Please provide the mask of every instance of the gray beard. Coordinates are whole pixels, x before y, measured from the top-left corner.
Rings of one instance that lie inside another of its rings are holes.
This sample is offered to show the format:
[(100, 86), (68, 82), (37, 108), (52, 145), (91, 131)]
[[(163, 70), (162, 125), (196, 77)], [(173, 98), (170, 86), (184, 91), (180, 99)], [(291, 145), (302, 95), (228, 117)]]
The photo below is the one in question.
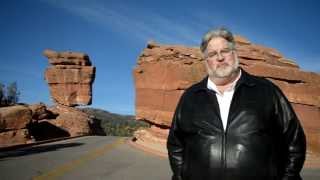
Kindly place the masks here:
[(214, 71), (210, 69), (207, 62), (205, 62), (207, 71), (210, 78), (225, 78), (230, 76), (234, 73), (237, 72), (237, 71), (239, 67), (239, 60), (237, 56), (235, 56), (235, 63), (233, 65), (229, 66), (222, 66), (218, 68)]

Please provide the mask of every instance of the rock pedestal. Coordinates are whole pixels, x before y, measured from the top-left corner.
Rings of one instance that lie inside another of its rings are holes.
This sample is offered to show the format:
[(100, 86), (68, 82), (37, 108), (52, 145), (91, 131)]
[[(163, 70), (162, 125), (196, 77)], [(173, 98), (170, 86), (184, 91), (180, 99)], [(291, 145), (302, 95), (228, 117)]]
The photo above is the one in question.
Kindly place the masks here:
[[(150, 142), (159, 142), (158, 145), (162, 143), (162, 147), (157, 147), (154, 151), (162, 151), (163, 156), (167, 154), (166, 149), (164, 146), (175, 108), (180, 97), (186, 88), (206, 77), (206, 71), (200, 49), (195, 47), (188, 47), (177, 45), (162, 45), (153, 43), (149, 43), (139, 57), (137, 64), (133, 72), (134, 76), (136, 92), (136, 116), (137, 120), (145, 120), (152, 124), (153, 128), (146, 130), (136, 132), (135, 142), (141, 147), (147, 149), (153, 149)], [(292, 104), (301, 121), (307, 136), (308, 148), (309, 153), (320, 153), (320, 75), (316, 73), (302, 71), (295, 62), (284, 57), (281, 53), (274, 49), (254, 44), (242, 37), (236, 36), (237, 52), (240, 59), (240, 66), (249, 73), (269, 79), (281, 88), (284, 93)]]

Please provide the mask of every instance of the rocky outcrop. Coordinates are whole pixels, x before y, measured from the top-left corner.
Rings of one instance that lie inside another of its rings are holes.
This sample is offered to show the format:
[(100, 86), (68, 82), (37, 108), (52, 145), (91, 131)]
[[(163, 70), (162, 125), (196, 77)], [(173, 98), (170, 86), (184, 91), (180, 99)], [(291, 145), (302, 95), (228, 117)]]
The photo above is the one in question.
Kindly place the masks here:
[(32, 112), (28, 107), (20, 105), (18, 105), (16, 106), (6, 107), (0, 108), (0, 112), (1, 116), (0, 125), (1, 123), (0, 131), (16, 130), (21, 129), (26, 127), (26, 125), (30, 123), (32, 118)]
[(67, 107), (59, 105), (52, 107), (48, 109), (54, 113), (59, 114), (55, 119), (47, 121), (50, 123), (68, 132), (71, 137), (78, 136), (88, 135), (91, 134), (90, 123), (92, 123), (92, 119), (91, 118), (88, 114), (83, 112), (78, 109), (73, 108), (71, 107)]
[(73, 52), (57, 52), (50, 50), (44, 50), (44, 55), (49, 59), (49, 63), (53, 66), (47, 67), (45, 74), (45, 78), (49, 84), (51, 96), (56, 103), (68, 106), (85, 105), (90, 105), (92, 97), (92, 84), (94, 80), (95, 76), (95, 67), (91, 65), (90, 61), (89, 56), (83, 53)]
[[(206, 71), (200, 49), (196, 47), (188, 47), (177, 45), (162, 45), (153, 43), (149, 43), (140, 56), (133, 73), (134, 74), (136, 93), (136, 118), (139, 120), (145, 120), (153, 125), (153, 129), (141, 131), (136, 133), (136, 142), (144, 148), (152, 148), (148, 142), (163, 142), (167, 135), (175, 108), (180, 97), (186, 88), (199, 81), (206, 76)], [(277, 50), (252, 43), (245, 38), (236, 36), (237, 50), (240, 60), (241, 67), (248, 72), (255, 75), (267, 78), (279, 86), (292, 104), (300, 119), (307, 135), (308, 145), (308, 150), (320, 154), (320, 75), (316, 73), (302, 71), (295, 62), (286, 58)], [(157, 150), (166, 148), (157, 148)], [(166, 154), (165, 150), (162, 154)]]
[(30, 109), (32, 113), (32, 119), (36, 121), (46, 119), (53, 119), (59, 115), (59, 113), (55, 113), (51, 111), (47, 110), (47, 109), (46, 105), (42, 103), (37, 103), (39, 104), (33, 104), (28, 106)]
[(0, 146), (4, 146), (16, 144), (22, 144), (27, 143), (31, 138), (26, 126), (32, 122), (32, 112), (28, 107), (20, 105), (17, 106), (5, 107), (0, 108)]
[(20, 105), (5, 107), (0, 108), (0, 148), (3, 147), (10, 146), (18, 144), (24, 144), (39, 141), (52, 139), (59, 138), (80, 136), (87, 135), (91, 134), (92, 131), (90, 127), (93, 122), (91, 118), (88, 114), (81, 111), (77, 109), (72, 107), (68, 107), (61, 105), (56, 105), (48, 108), (42, 103), (37, 104), (29, 105)]
[(11, 145), (25, 144), (29, 142), (31, 142), (32, 139), (30, 135), (28, 130), (25, 128), (21, 129), (14, 130), (2, 132), (0, 134), (0, 148), (2, 147), (13, 146)]

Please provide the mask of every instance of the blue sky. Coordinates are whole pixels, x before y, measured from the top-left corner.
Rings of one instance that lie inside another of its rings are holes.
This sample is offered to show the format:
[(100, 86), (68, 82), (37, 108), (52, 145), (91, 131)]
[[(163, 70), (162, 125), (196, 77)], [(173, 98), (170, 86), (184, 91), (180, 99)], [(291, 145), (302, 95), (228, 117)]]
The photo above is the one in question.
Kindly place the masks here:
[(80, 51), (89, 54), (92, 62), (97, 68), (95, 81), (93, 85), (93, 102), (91, 106), (122, 114), (134, 114), (135, 91), (133, 82), (132, 71), (136, 64), (137, 58), (149, 40), (170, 44), (183, 44), (189, 46), (198, 46), (202, 36), (209, 28), (219, 26), (226, 26), (235, 33), (247, 37), (251, 42), (278, 49), (286, 57), (295, 60), (304, 71), (320, 72), (320, 25), (319, 21), (320, 13), (320, 1), (314, 0), (274, 0), (264, 1), (260, 0), (222, 1), (208, 0), (186, 1), (163, 0), (157, 1), (143, 0), (25, 0), (2, 0), (0, 8), (0, 82), (6, 84), (16, 81), (21, 92), (21, 102), (33, 103), (42, 102), (51, 105), (48, 86), (44, 78), (44, 72), (49, 63), (42, 54), (44, 49)]

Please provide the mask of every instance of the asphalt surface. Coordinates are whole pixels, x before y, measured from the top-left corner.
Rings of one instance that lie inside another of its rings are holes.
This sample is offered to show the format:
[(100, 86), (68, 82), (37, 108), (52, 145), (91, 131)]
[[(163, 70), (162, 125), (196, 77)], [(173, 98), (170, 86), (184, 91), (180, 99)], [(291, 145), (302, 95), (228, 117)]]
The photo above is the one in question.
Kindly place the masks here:
[[(104, 136), (88, 136), (78, 138), (43, 144), (11, 151), (0, 152), (0, 180), (43, 180), (52, 179), (71, 180), (75, 179), (106, 180), (170, 180), (171, 172), (169, 166), (168, 159), (150, 154), (134, 148), (126, 142), (127, 138)], [(304, 169), (302, 173), (305, 180), (320, 180), (320, 169)]]

